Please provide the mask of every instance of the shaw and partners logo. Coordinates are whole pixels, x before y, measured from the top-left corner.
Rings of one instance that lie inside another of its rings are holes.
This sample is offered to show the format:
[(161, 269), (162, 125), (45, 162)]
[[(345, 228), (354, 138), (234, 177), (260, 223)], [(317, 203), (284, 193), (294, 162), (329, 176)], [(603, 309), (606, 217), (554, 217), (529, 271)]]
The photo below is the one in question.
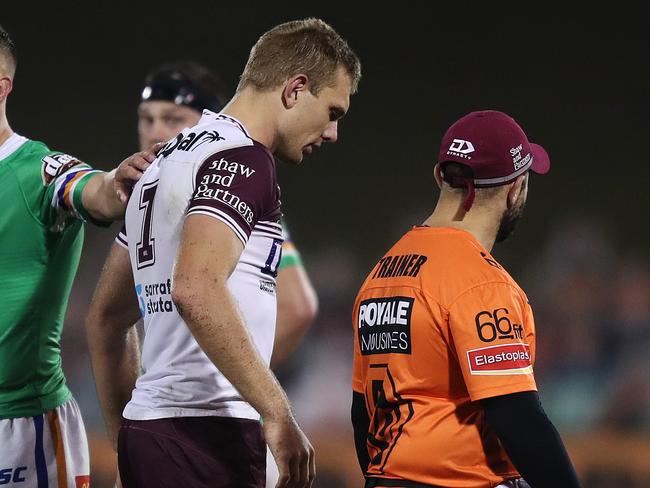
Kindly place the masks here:
[(136, 284), (135, 288), (139, 300), (140, 312), (143, 317), (148, 314), (159, 313), (173, 312), (174, 308), (171, 298), (171, 280), (167, 278), (166, 282), (141, 284)]
[(513, 165), (515, 170), (519, 170), (521, 168), (525, 166), (531, 161), (532, 157), (529, 152), (525, 157), (522, 154), (523, 147), (521, 143), (515, 147), (510, 149), (510, 154), (512, 157)]
[(470, 371), (472, 375), (501, 375), (524, 374), (532, 374), (533, 371), (529, 345), (522, 343), (512, 343), (508, 344), (491, 346), (467, 351), (467, 355)]

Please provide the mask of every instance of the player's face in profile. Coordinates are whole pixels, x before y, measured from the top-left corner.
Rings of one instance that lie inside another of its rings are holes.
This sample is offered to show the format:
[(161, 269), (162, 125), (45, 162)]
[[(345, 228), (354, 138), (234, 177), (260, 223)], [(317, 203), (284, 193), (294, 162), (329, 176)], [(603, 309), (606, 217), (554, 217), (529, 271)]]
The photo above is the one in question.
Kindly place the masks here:
[(300, 163), (306, 154), (310, 154), (324, 142), (336, 142), (338, 135), (338, 122), (346, 113), (350, 104), (351, 80), (344, 68), (339, 68), (335, 85), (322, 88), (316, 97), (307, 90), (299, 93), (300, 102), (289, 114), (290, 118), (287, 122), (281, 135), (281, 140), (276, 151), (278, 158), (287, 163), (296, 164)]
[(138, 108), (138, 130), (140, 147), (141, 151), (147, 149), (157, 142), (166, 142), (174, 137), (185, 128), (193, 126), (199, 121), (201, 114), (197, 111), (185, 106), (177, 105), (172, 102), (166, 101), (147, 101), (140, 104)]
[(517, 200), (513, 206), (505, 210), (501, 219), (495, 242), (499, 243), (502, 242), (510, 236), (514, 231), (518, 222), (523, 214), (527, 197), (528, 183), (529, 174), (526, 174), (524, 181), (523, 180), (521, 191)]

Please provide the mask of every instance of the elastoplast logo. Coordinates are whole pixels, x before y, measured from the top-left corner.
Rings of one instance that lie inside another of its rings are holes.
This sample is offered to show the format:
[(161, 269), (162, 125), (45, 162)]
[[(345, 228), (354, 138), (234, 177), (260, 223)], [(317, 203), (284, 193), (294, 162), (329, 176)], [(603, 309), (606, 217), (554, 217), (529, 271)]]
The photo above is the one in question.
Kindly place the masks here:
[(512, 343), (503, 345), (491, 346), (467, 351), (467, 357), (471, 374), (476, 375), (501, 375), (524, 374), (533, 374), (529, 345), (522, 343)]

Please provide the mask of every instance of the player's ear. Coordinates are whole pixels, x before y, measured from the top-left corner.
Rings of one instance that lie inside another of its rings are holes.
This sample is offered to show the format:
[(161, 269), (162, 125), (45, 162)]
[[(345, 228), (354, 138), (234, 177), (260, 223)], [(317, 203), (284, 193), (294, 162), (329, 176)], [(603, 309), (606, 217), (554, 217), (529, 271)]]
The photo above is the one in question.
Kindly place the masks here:
[(436, 163), (435, 167), (434, 168), (434, 178), (439, 188), (442, 189), (443, 183), (443, 181), (441, 167), (440, 163)]
[(285, 108), (292, 108), (298, 103), (301, 93), (304, 93), (308, 89), (307, 86), (309, 78), (306, 74), (297, 74), (288, 79), (285, 83), (282, 93), (282, 101)]
[(515, 205), (519, 198), (522, 192), (524, 187), (524, 183), (526, 176), (526, 174), (517, 177), (510, 185), (507, 196), (507, 207), (511, 208)]
[(13, 82), (11, 78), (7, 76), (0, 76), (0, 102), (4, 101), (12, 90), (13, 86)]

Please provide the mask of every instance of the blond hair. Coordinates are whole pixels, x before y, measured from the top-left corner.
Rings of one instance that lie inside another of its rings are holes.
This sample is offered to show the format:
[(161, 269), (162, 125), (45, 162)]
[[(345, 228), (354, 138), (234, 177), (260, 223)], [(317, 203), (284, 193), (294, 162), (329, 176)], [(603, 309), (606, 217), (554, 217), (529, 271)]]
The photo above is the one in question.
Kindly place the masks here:
[(247, 63), (241, 76), (237, 92), (250, 85), (260, 90), (264, 90), (276, 88), (293, 75), (302, 73), (309, 77), (309, 89), (315, 96), (324, 86), (333, 86), (336, 80), (337, 69), (342, 66), (350, 77), (352, 84), (352, 94), (356, 91), (361, 75), (360, 61), (344, 39), (329, 25), (320, 19), (309, 18), (280, 24), (263, 34), (252, 48)]

